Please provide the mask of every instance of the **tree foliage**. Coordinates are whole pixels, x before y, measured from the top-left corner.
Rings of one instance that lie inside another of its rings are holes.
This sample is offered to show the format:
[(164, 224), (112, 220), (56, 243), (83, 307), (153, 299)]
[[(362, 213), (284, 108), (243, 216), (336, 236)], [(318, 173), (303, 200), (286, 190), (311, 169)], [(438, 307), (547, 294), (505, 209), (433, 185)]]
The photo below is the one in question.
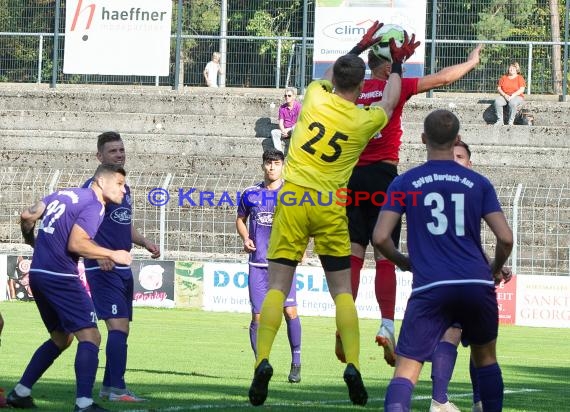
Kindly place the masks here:
[[(227, 57), (229, 85), (250, 84), (271, 84), (274, 77), (275, 63), (279, 48), (283, 63), (289, 61), (294, 40), (287, 40), (292, 37), (301, 37), (303, 32), (303, 0), (227, 0), (227, 35), (264, 37), (256, 40), (229, 40)], [(438, 0), (436, 32), (437, 39), (505, 41), (559, 41), (552, 38), (550, 6), (559, 11), (560, 31), (564, 31), (565, 0)], [(0, 32), (53, 33), (55, 0), (0, 0)], [(2, 36), (0, 54), (3, 64), (0, 70), (0, 80), (11, 81), (35, 81), (37, 74), (38, 37)], [(220, 33), (222, 0), (184, 0), (182, 14), (182, 33), (187, 36), (204, 35), (214, 36)], [(182, 58), (186, 65), (186, 74), (193, 84), (200, 82), (204, 62), (209, 60), (211, 52), (219, 49), (220, 39), (196, 39), (186, 37), (182, 44)], [(529, 57), (529, 46), (495, 45), (486, 48), (479, 70), (489, 70), (493, 65), (503, 71), (509, 59), (513, 58), (525, 65)], [(544, 78), (535, 80), (540, 84), (551, 76), (553, 53), (553, 47), (536, 46), (533, 51), (533, 73)], [(445, 58), (445, 65), (463, 60), (472, 46), (437, 44), (435, 62), (438, 70)], [(47, 36), (44, 40), (44, 81), (48, 81), (51, 68), (52, 40)], [(313, 36), (315, 2), (307, 0), (309, 11), (307, 34)], [(431, 34), (433, 0), (428, 0), (427, 27), (428, 39)], [(172, 0), (173, 14), (173, 32), (176, 33), (177, 10), (178, 0)], [(65, 9), (61, 13), (61, 32), (64, 27)], [(426, 59), (429, 66), (430, 56), (428, 47)]]

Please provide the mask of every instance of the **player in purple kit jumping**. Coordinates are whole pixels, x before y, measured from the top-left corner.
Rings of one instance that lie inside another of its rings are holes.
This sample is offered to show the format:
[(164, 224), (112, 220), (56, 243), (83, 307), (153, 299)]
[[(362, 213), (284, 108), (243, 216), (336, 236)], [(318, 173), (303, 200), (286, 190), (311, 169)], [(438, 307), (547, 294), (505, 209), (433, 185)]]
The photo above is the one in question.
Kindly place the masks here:
[[(127, 388), (124, 377), (127, 363), (127, 343), (133, 312), (133, 276), (130, 266), (118, 265), (107, 259), (85, 259), (85, 272), (98, 318), (105, 321), (108, 332), (106, 347), (106, 361), (102, 387), (99, 393), (101, 398), (117, 402), (141, 402), (147, 400), (136, 395)], [(132, 224), (132, 203), (129, 186), (125, 185), (126, 194), (120, 204), (106, 204), (104, 218), (94, 239), (99, 245), (115, 250), (126, 250), (130, 251), (133, 243), (145, 247), (151, 254), (152, 259), (161, 256), (158, 246), (141, 235)], [(126, 158), (124, 144), (119, 133), (109, 131), (98, 136), (97, 145), (97, 159), (102, 163), (123, 166)], [(83, 187), (89, 187), (94, 179), (89, 179)]]
[[(436, 110), (425, 118), (422, 139), (427, 148), (427, 162), (397, 177), (388, 188), (388, 197), (393, 192), (407, 193), (411, 191), (420, 191), (415, 206), (405, 200), (383, 206), (373, 236), (373, 242), (385, 256), (403, 270), (411, 270), (413, 274), (412, 292), (408, 302), (396, 349), (397, 358), (395, 374), (388, 387), (385, 399), (385, 411), (410, 411), (412, 394), (424, 362), (430, 359), (444, 332), (457, 321), (462, 325), (463, 338), (470, 342), (484, 412), (501, 411), (503, 402), (503, 379), (496, 355), (496, 341), (498, 334), (498, 310), (494, 278), (502, 277), (501, 270), (511, 252), (513, 241), (512, 233), (502, 211), (494, 188), (487, 178), (454, 161), (454, 144), (459, 138), (459, 121), (454, 114), (446, 110)], [(397, 250), (391, 238), (391, 233), (404, 212), (409, 230), (407, 242), (409, 257)], [(481, 245), (481, 218), (487, 223), (497, 240), (494, 260), (489, 264)]]
[[(30, 273), (30, 283), (39, 312), (50, 336), (35, 352), (19, 382), (7, 397), (7, 403), (16, 408), (30, 409), (36, 407), (31, 396), (32, 387), (60, 354), (71, 345), (74, 335), (79, 341), (75, 360), (76, 388), (75, 412), (103, 412), (108, 410), (93, 403), (92, 392), (98, 365), (98, 355), (101, 336), (97, 327), (97, 319), (92, 301), (79, 278), (77, 267), (80, 256), (96, 259), (109, 259), (117, 264), (129, 265), (133, 259), (127, 250), (111, 250), (97, 245), (93, 240), (102, 221), (105, 204), (109, 202), (120, 204), (125, 194), (125, 169), (115, 165), (100, 165), (96, 170), (92, 187), (65, 189), (52, 193), (21, 213), (21, 228), (25, 241), (34, 248)], [(37, 238), (33, 239), (36, 220), (40, 220)]]
[[(280, 150), (271, 149), (263, 152), (263, 160), (262, 169), (264, 173), (264, 181), (244, 190), (239, 203), (236, 222), (237, 231), (243, 241), (244, 250), (250, 254), (248, 284), (252, 314), (250, 326), (250, 341), (255, 356), (257, 352), (256, 344), (258, 327), (262, 303), (268, 291), (269, 285), (267, 252), (272, 225), (273, 217), (279, 191), (283, 185), (282, 174), (284, 155)], [(284, 303), (284, 312), (292, 358), (290, 373), (287, 380), (292, 383), (298, 383), (301, 379), (301, 364), (300, 360), (301, 348), (301, 324), (297, 312), (296, 291), (295, 278), (289, 293)], [(249, 229), (246, 224), (249, 218)]]

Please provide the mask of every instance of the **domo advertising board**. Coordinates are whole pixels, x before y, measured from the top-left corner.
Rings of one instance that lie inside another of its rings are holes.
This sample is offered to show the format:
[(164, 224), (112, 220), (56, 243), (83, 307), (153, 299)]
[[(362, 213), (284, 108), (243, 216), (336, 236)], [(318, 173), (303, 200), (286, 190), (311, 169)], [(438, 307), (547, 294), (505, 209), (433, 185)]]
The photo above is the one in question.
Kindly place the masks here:
[[(412, 77), (423, 76), (425, 51), (426, 0), (317, 0), (315, 14), (314, 50), (313, 57), (313, 79), (322, 78), (325, 71), (337, 58), (349, 52), (376, 20), (386, 24), (396, 24), (402, 26), (407, 32), (416, 34), (416, 39), (422, 42), (414, 54), (405, 64), (405, 77)], [(366, 52), (360, 56), (366, 60)]]
[(65, 43), (63, 72), (67, 74), (139, 75), (164, 76), (169, 75), (172, 4), (171, 0), (67, 0), (66, 5)]

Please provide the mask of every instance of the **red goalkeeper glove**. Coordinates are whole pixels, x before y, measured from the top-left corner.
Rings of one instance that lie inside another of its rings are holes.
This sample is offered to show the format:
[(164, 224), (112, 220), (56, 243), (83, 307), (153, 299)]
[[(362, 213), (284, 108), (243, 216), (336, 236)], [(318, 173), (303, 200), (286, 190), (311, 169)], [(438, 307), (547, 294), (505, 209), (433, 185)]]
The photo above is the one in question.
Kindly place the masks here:
[(408, 35), (408, 34), (405, 30), (404, 32), (404, 41), (401, 47), (397, 46), (394, 39), (392, 38), (389, 43), (392, 60), (395, 63), (403, 64), (414, 53), (416, 48), (422, 43), (415, 40), (415, 34), (412, 34), (411, 40)]
[(360, 55), (364, 51), (381, 40), (380, 38), (374, 38), (374, 34), (385, 24), (378, 22), (380, 21), (375, 21), (372, 26), (368, 29), (361, 39), (357, 44), (348, 54), (353, 54)]

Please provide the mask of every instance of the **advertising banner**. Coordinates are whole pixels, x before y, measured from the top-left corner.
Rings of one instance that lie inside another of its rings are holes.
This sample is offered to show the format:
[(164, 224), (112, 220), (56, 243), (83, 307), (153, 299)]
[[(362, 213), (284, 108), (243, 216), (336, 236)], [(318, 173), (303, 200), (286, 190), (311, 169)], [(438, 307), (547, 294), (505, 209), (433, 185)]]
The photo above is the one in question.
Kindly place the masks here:
[[(249, 301), (248, 284), (248, 264), (204, 263), (203, 298), (203, 309), (210, 311), (250, 313), (251, 309)], [(335, 317), (335, 309), (322, 268), (313, 266), (298, 266), (296, 274), (296, 280), (298, 311), (300, 315)], [(359, 317), (364, 318), (379, 319), (380, 314), (374, 291), (374, 282), (375, 270), (362, 270), (359, 293), (356, 303)], [(396, 304), (396, 319), (402, 319), (408, 298), (411, 291), (411, 273), (397, 272), (397, 278), (398, 290)]]
[(521, 275), (517, 277), (516, 290), (517, 295), (516, 304), (516, 324), (524, 326), (570, 328), (570, 277), (566, 276), (549, 276)]
[(516, 324), (516, 295), (517, 275), (513, 275), (511, 280), (506, 284), (503, 282), (496, 287), (496, 291), (499, 313), (499, 324)]
[(8, 255), (6, 258), (7, 300), (34, 301), (33, 294), (29, 285), (29, 272), (31, 264), (31, 256), (13, 255)]
[(174, 278), (174, 261), (148, 260), (136, 260), (131, 264), (134, 280), (134, 287), (133, 306), (143, 306), (171, 308), (175, 307)]
[(176, 307), (197, 308), (202, 308), (203, 304), (203, 295), (204, 263), (200, 262), (182, 261), (175, 261), (175, 303)]
[(65, 40), (63, 72), (69, 74), (139, 75), (164, 76), (169, 75), (170, 59), (170, 44), (172, 9), (172, 2), (168, 0), (67, 0), (66, 7)]
[[(322, 78), (325, 71), (337, 58), (349, 52), (376, 20), (386, 24), (396, 24), (402, 26), (409, 34), (416, 33), (416, 40), (423, 42), (415, 53), (405, 64), (405, 77), (412, 77), (423, 76), (425, 51), (425, 32), (426, 0), (378, 0), (374, 1), (356, 0), (317, 0), (315, 12), (314, 50), (313, 57), (313, 79)], [(366, 54), (361, 55), (366, 61)]]

